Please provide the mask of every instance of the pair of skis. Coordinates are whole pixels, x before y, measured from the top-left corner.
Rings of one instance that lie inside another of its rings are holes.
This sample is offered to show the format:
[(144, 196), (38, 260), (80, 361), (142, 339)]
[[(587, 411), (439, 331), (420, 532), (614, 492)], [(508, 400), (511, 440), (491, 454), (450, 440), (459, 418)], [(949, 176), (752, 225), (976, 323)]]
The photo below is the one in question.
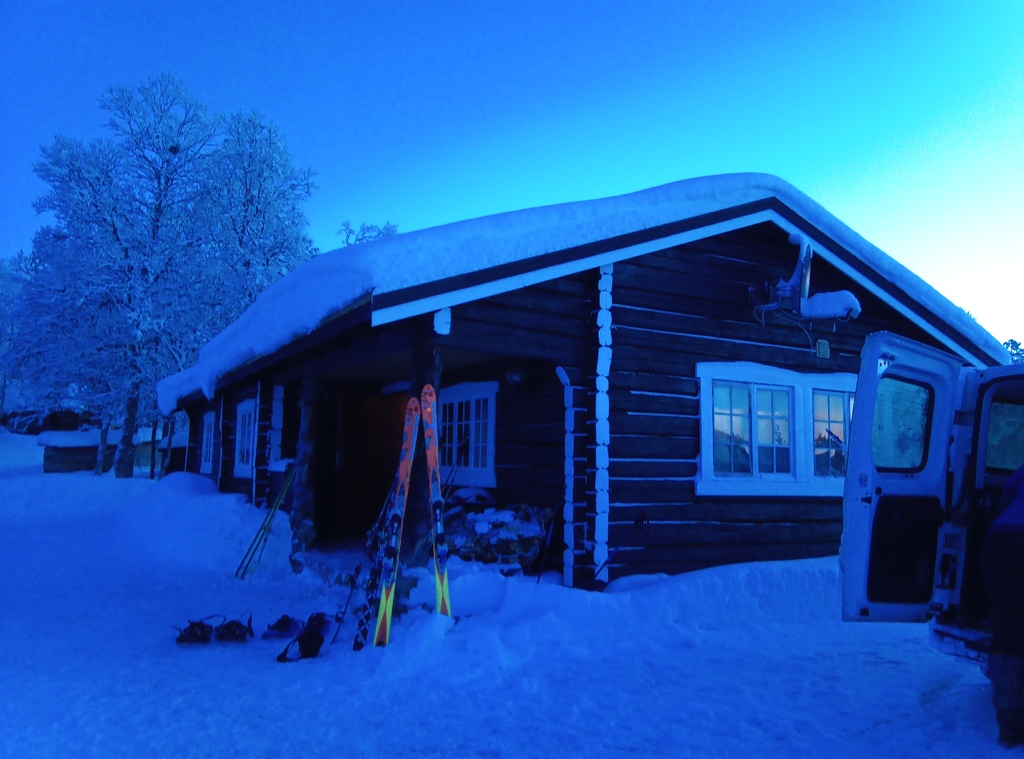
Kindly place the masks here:
[(407, 404), (401, 451), (396, 478), (368, 547), (374, 559), (367, 582), (366, 597), (357, 619), (357, 630), (353, 645), (354, 650), (361, 650), (367, 643), (372, 625), (374, 646), (386, 646), (389, 641), (395, 594), (397, 585), (400, 548), (412, 467), (421, 422), (424, 429), (424, 441), (428, 472), (432, 533), (436, 607), (437, 613), (451, 616), (447, 567), (447, 546), (444, 538), (441, 490), (438, 450), (437, 421), (435, 417), (436, 393), (432, 385), (425, 385), (419, 399), (411, 396)]

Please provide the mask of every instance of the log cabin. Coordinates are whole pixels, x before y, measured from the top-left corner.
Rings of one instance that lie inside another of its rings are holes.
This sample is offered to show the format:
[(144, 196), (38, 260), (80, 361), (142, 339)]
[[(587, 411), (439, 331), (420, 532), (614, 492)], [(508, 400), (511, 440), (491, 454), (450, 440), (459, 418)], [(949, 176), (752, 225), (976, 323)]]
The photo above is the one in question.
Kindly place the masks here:
[(867, 334), (885, 329), (945, 349), (974, 367), (1009, 363), (1005, 348), (958, 307), (790, 184), (769, 174), (736, 174), (692, 179), (612, 198), (527, 209), (398, 235), (318, 255), (272, 285), (245, 314), (203, 349), (196, 365), (159, 383), (161, 411), (185, 410), (191, 423), (185, 467), (262, 506), (272, 497), (289, 463), (297, 469), (291, 507), (321, 543), (363, 536), (374, 521), (394, 476), (406, 400), (428, 381), (439, 389), (442, 473), (460, 487), (484, 489), (501, 505), (527, 504), (555, 515), (547, 569), (559, 568), (566, 586), (598, 588), (619, 577), (642, 573), (677, 573), (734, 562), (816, 557), (837, 554), (842, 528), (841, 498), (860, 349)]

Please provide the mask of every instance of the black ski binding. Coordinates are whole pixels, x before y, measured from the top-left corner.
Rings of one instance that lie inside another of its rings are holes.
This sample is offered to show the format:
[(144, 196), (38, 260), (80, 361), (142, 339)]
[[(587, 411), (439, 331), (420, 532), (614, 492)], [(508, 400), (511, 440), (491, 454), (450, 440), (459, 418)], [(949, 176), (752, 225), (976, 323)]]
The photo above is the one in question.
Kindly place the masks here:
[(303, 625), (301, 621), (295, 618), (285, 614), (273, 623), (267, 626), (267, 630), (260, 636), (265, 639), (274, 638), (280, 638), (289, 639), (295, 637), (302, 629)]
[(217, 626), (213, 631), (213, 635), (216, 640), (223, 642), (244, 642), (249, 638), (255, 637), (252, 626), (252, 615), (250, 614), (245, 624), (238, 620), (227, 621)]
[[(282, 663), (317, 657), (325, 639), (325, 634), (329, 629), (331, 623), (324, 612), (316, 612), (309, 617), (301, 632), (295, 637), (277, 657), (277, 661)], [(298, 644), (299, 654), (298, 658), (289, 658), (288, 654), (292, 646)]]
[(212, 615), (199, 620), (190, 620), (188, 625), (184, 628), (173, 627), (180, 632), (175, 643), (184, 644), (209, 643), (214, 633), (214, 627), (206, 621), (219, 617), (223, 620), (223, 616), (219, 615)]

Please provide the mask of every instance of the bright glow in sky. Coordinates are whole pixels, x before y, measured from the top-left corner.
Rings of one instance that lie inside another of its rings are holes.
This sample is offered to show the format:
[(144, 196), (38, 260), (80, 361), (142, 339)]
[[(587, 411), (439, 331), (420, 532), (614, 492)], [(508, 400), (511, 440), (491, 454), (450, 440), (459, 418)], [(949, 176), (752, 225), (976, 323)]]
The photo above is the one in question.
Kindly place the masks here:
[(1019, 0), (965, 4), (935, 0), (777, 3), (697, 0), (633, 3), (562, 0), (307, 3), (116, 0), (70, 3), (47, 0), (3, 0), (0, 17), (0, 256), (28, 249), (39, 221), (30, 205), (45, 189), (31, 171), (40, 149), (58, 133), (84, 138), (105, 133), (97, 101), (110, 84), (134, 84), (162, 72), (178, 76), (213, 113), (253, 108), (278, 125), (298, 165), (314, 167), (319, 188), (307, 209), (311, 235), (321, 250), (336, 248), (341, 222), (396, 222), (401, 232), (518, 208), (619, 194), (689, 177), (736, 171), (771, 172), (792, 183), (972, 314), (999, 339), (1024, 339), (1024, 314), (1019, 304), (1024, 233), (1024, 4)]

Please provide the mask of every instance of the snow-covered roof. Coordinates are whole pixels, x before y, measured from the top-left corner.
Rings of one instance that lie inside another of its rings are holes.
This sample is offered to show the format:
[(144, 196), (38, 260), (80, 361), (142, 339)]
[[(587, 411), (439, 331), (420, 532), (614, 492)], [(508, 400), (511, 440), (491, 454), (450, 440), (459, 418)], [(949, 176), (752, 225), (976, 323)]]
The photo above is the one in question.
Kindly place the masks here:
[[(959, 339), (930, 330), (968, 360), (975, 360), (963, 346), (974, 345), (993, 363), (1009, 363), (1004, 347), (971, 317), (906, 268), (856, 233), (817, 203), (781, 178), (766, 174), (743, 173), (689, 179), (621, 196), (526, 209), (463, 221), (342, 248), (314, 257), (269, 287), (244, 314), (201, 350), (198, 364), (158, 383), (158, 404), (165, 414), (176, 408), (182, 399), (200, 392), (213, 399), (220, 378), (250, 361), (269, 355), (359, 303), (434, 282), (499, 268), (612, 238), (689, 219), (708, 218), (702, 237), (767, 220), (792, 228), (783, 217), (766, 210), (732, 216), (733, 226), (724, 226), (714, 214), (775, 198), (827, 239), (814, 241), (815, 254), (821, 254), (833, 240), (949, 327)], [(446, 305), (444, 298), (422, 298), (421, 313)], [(632, 246), (620, 259), (652, 249)], [(474, 298), (471, 293), (447, 302), (448, 306)], [(551, 268), (553, 278), (567, 271)], [(508, 290), (531, 282), (509, 283)], [(590, 269), (595, 259), (581, 259)], [(402, 316), (413, 315), (407, 307)]]
[[(73, 431), (47, 431), (40, 433), (37, 437), (37, 445), (45, 447), (67, 448), (84, 447), (98, 447), (100, 440), (100, 431), (96, 429)], [(117, 439), (111, 434), (108, 444), (113, 445), (117, 443)]]

